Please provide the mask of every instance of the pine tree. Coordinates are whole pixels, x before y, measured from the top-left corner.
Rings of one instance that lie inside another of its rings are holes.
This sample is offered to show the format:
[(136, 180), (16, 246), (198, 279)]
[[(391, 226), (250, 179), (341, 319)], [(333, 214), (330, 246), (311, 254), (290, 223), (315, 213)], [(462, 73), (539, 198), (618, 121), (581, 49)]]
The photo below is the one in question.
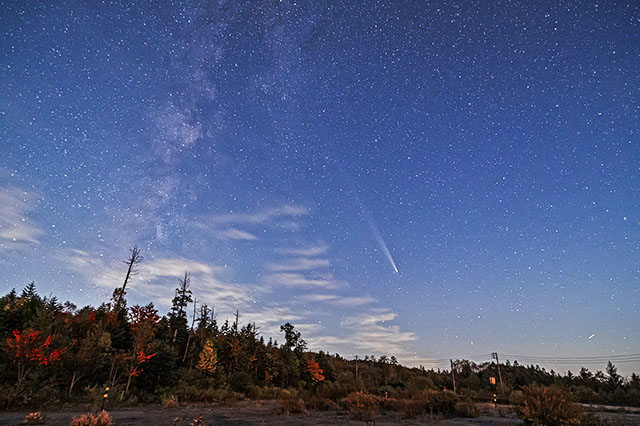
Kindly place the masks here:
[(35, 282), (32, 281), (24, 288), (21, 294), (21, 297), (26, 299), (28, 300), (32, 300), (38, 296), (36, 289)]
[(281, 387), (297, 386), (300, 375), (304, 372), (304, 364), (303, 354), (306, 347), (306, 343), (301, 337), (300, 332), (296, 331), (293, 325), (287, 322), (280, 327), (280, 331), (285, 332), (285, 344), (282, 345), (281, 352)]
[(169, 314), (169, 322), (173, 334), (172, 341), (179, 350), (179, 354), (184, 354), (184, 350), (186, 346), (186, 342), (188, 337), (188, 325), (186, 309), (189, 303), (193, 302), (192, 292), (189, 288), (190, 284), (190, 276), (189, 272), (185, 272), (183, 279), (179, 280), (178, 287), (175, 292), (175, 296), (172, 301), (172, 306), (171, 311)]
[(615, 391), (618, 388), (622, 386), (623, 382), (623, 378), (619, 375), (617, 371), (617, 367), (610, 362), (609, 360), (606, 368), (607, 378), (606, 382), (608, 390), (611, 392)]

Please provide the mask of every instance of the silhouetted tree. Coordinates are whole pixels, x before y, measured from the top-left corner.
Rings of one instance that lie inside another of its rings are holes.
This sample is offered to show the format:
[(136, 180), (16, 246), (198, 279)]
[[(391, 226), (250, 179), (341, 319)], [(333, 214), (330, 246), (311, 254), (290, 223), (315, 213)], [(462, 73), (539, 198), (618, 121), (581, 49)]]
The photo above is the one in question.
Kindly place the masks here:
[(172, 341), (177, 348), (180, 355), (184, 354), (186, 343), (188, 336), (188, 325), (186, 309), (189, 303), (193, 302), (192, 293), (190, 287), (190, 276), (189, 272), (185, 272), (183, 278), (179, 280), (178, 286), (175, 292), (175, 296), (172, 301), (172, 306), (171, 311), (169, 314), (169, 323), (173, 334)]

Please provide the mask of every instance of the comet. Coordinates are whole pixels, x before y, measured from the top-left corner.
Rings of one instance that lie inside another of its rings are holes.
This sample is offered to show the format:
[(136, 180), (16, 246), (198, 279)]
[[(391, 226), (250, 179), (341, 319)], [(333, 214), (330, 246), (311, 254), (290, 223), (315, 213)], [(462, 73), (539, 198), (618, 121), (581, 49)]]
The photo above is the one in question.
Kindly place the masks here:
[[(349, 175), (345, 172), (347, 182), (351, 184), (353, 194), (358, 204), (360, 210), (362, 214), (367, 221), (371, 229), (376, 241), (392, 268), (395, 273), (399, 273), (398, 268), (386, 243), (373, 218), (365, 209), (364, 205), (359, 197), (355, 186)], [(347, 170), (344, 166), (342, 170)]]
[(399, 273), (397, 266), (381, 234), (373, 222), (371, 220), (370, 224), (373, 233), (381, 249), (389, 262), (395, 273)]
[(362, 203), (356, 195), (360, 208), (361, 212), (367, 221), (378, 244), (380, 248), (384, 254), (392, 268), (395, 273), (399, 273), (398, 268), (386, 243), (383, 238), (381, 233), (372, 217), (364, 208)]

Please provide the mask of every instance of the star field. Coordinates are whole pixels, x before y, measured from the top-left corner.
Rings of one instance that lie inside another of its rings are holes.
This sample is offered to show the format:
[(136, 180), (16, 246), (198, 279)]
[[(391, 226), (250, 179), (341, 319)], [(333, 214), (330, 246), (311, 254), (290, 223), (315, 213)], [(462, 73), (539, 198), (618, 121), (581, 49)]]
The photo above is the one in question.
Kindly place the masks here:
[[(129, 304), (154, 302), (163, 313), (168, 308), (178, 277), (190, 269), (195, 298), (216, 308), (222, 320), (240, 309), (241, 321), (256, 321), (265, 335), (278, 335), (278, 325), (290, 320), (314, 348), (351, 356), (358, 354), (395, 355), (404, 363), (493, 352), (555, 357), (602, 356), (640, 352), (640, 190), (640, 6), (634, 2), (345, 2), (287, 2), (174, 1), (157, 3), (55, 1), (32, 4), (6, 0), (0, 22), (0, 288), (5, 292), (34, 280), (40, 292), (83, 304), (100, 304), (124, 278), (122, 261), (133, 244), (139, 244), (145, 259), (128, 295)], [(626, 364), (622, 373), (639, 366)]]

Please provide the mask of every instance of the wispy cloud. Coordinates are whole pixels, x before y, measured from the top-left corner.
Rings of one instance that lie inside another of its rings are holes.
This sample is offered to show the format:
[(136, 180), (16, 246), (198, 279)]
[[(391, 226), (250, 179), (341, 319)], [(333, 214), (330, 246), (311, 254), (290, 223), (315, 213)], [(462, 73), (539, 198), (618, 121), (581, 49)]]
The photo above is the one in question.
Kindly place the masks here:
[(299, 299), (314, 303), (324, 303), (343, 307), (352, 308), (377, 302), (375, 298), (368, 296), (360, 296), (344, 297), (339, 295), (329, 294), (308, 294), (303, 296)]
[[(206, 303), (211, 306), (215, 306), (217, 310), (231, 312), (237, 309), (253, 305), (256, 296), (261, 294), (262, 290), (254, 285), (230, 282), (219, 277), (228, 274), (227, 268), (187, 259), (162, 258), (139, 264), (139, 274), (133, 278), (128, 288), (128, 294), (137, 302), (145, 304), (150, 294), (154, 296), (154, 300), (160, 308), (169, 308), (178, 280), (188, 271), (191, 277), (191, 290), (201, 303)], [(118, 267), (109, 266), (100, 256), (93, 256), (84, 251), (72, 249), (58, 254), (57, 258), (66, 264), (69, 269), (81, 275), (98, 287), (110, 290), (122, 285), (126, 270), (126, 266)]]
[(321, 244), (306, 247), (294, 248), (282, 248), (276, 249), (276, 252), (283, 254), (287, 254), (295, 256), (304, 257), (310, 257), (322, 255), (328, 252), (329, 246), (323, 243)]
[(266, 306), (264, 307), (259, 307), (250, 312), (240, 312), (240, 322), (244, 324), (250, 323), (254, 323), (259, 327), (261, 332), (267, 335), (277, 336), (279, 332), (279, 326), (287, 322), (296, 323), (296, 329), (298, 323), (303, 320), (303, 316), (294, 312), (289, 308), (280, 306)]
[(142, 263), (139, 268), (141, 276), (145, 279), (152, 279), (164, 277), (172, 277), (181, 278), (186, 270), (192, 274), (197, 275), (202, 274), (207, 275), (211, 275), (215, 272), (222, 271), (224, 267), (212, 266), (208, 264), (191, 260), (171, 258), (161, 258), (148, 263)]
[(68, 269), (82, 276), (95, 285), (104, 289), (112, 289), (122, 285), (126, 271), (124, 266), (120, 269), (107, 266), (105, 259), (101, 256), (92, 255), (85, 251), (77, 249), (69, 249), (57, 252), (54, 258), (67, 266)]
[(417, 339), (413, 332), (402, 331), (398, 325), (392, 325), (386, 324), (396, 319), (396, 314), (385, 308), (379, 308), (356, 314), (343, 320), (341, 326), (346, 333), (338, 336), (334, 335), (315, 336), (309, 339), (312, 348), (330, 348), (343, 353), (355, 351), (361, 354), (394, 355), (398, 357), (410, 357), (413, 353), (410, 347)]
[(242, 223), (259, 224), (267, 223), (279, 218), (293, 218), (306, 215), (309, 213), (309, 209), (303, 206), (289, 204), (285, 204), (277, 207), (266, 208), (254, 213), (239, 213), (233, 212), (216, 215), (211, 218), (211, 222), (215, 224), (238, 224)]
[(253, 234), (243, 230), (237, 228), (231, 227), (227, 229), (217, 233), (218, 238), (229, 240), (235, 240), (254, 241), (258, 238)]
[(387, 353), (399, 356), (411, 354), (408, 345), (415, 341), (417, 336), (412, 332), (401, 331), (399, 326), (394, 325), (385, 324), (396, 319), (397, 315), (386, 308), (380, 308), (352, 316), (346, 319), (343, 324), (345, 328), (349, 329), (352, 333), (350, 337), (357, 347), (378, 353)]
[(43, 233), (42, 229), (34, 222), (28, 218), (27, 212), (33, 209), (37, 199), (34, 195), (14, 187), (0, 187), (0, 251), (11, 250), (18, 250), (23, 249), (30, 245), (39, 244), (39, 238)]
[(330, 262), (325, 259), (315, 258), (311, 259), (307, 258), (294, 258), (281, 262), (268, 265), (267, 269), (274, 271), (305, 271), (328, 267), (331, 266)]
[(335, 279), (332, 274), (314, 275), (309, 276), (305, 274), (294, 272), (280, 272), (274, 273), (266, 274), (264, 279), (267, 284), (274, 285), (278, 285), (296, 287), (309, 287), (332, 288), (337, 288), (344, 284), (340, 281)]

